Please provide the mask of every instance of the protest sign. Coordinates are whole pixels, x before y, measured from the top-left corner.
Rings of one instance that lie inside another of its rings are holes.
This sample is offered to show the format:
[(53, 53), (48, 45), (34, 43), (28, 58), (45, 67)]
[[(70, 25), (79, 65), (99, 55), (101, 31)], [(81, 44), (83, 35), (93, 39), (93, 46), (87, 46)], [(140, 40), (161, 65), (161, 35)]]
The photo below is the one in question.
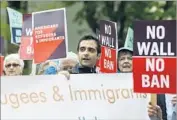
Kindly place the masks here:
[(0, 77), (3, 73), (3, 68), (4, 58), (3, 54), (4, 56), (4, 41), (3, 37), (0, 37)]
[(96, 29), (96, 34), (97, 38), (100, 42), (101, 44), (100, 37), (100, 30), (98, 29)]
[(117, 44), (118, 42), (117, 37), (118, 39), (117, 34), (117, 26), (115, 22), (102, 20), (100, 22), (100, 35), (101, 49), (100, 66), (100, 71), (103, 73), (116, 73), (117, 71), (117, 50), (118, 44)]
[(49, 10), (37, 12), (32, 13), (32, 25), (34, 30), (33, 34), (34, 50), (34, 61), (35, 63), (39, 63), (43, 62), (47, 60), (57, 59), (66, 57), (66, 52), (68, 51), (67, 44), (68, 44), (67, 40), (67, 24), (66, 17), (65, 8), (63, 8), (59, 9)]
[(176, 56), (176, 21), (174, 20), (164, 20), (160, 21), (136, 21), (134, 24), (134, 42), (133, 63), (133, 68), (134, 86), (134, 90), (135, 92), (158, 93), (176, 93), (176, 61), (177, 63)]
[(147, 107), (149, 99), (149, 95), (142, 93), (133, 93), (133, 80), (131, 72), (130, 74), (83, 74), (77, 75), (75, 74), (71, 75), (70, 81), (66, 80), (65, 76), (58, 75), (42, 76), (30, 76), (2, 77), (1, 84), (1, 119), (21, 120), (30, 119), (61, 120), (149, 120), (147, 112)]
[(129, 50), (133, 51), (133, 31), (129, 26), (128, 30), (125, 42), (124, 47), (125, 48), (129, 49)]
[(19, 12), (15, 10), (8, 7), (7, 8), (8, 14), (10, 26), (11, 38), (11, 43), (17, 45), (19, 45), (21, 42), (22, 28), (22, 13)]
[(33, 42), (32, 31), (33, 33), (32, 28), (32, 15), (30, 14), (23, 14), (23, 21), (22, 34), (20, 48), (19, 52), (20, 54), (20, 58), (24, 60), (32, 60), (33, 58), (34, 49), (33, 44)]

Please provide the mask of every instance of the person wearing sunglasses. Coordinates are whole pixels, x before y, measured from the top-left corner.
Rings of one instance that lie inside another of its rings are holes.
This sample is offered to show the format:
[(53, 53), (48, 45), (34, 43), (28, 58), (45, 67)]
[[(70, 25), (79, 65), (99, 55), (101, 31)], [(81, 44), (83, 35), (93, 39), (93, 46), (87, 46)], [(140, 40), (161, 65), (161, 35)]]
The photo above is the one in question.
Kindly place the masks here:
[(6, 76), (16, 76), (24, 74), (23, 73), (24, 66), (24, 62), (21, 58), (20, 60), (20, 56), (17, 54), (10, 54), (6, 56), (4, 60), (4, 72)]

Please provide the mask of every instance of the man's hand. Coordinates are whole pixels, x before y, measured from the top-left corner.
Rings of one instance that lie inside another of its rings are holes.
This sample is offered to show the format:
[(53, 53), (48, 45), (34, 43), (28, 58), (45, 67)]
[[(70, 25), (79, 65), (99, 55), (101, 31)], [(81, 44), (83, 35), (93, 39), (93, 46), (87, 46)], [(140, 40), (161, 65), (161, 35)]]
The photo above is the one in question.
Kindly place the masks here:
[(162, 120), (162, 112), (161, 108), (157, 105), (155, 106), (150, 103), (149, 102), (148, 109), (148, 113), (149, 117), (156, 117), (160, 119), (158, 120)]
[(68, 81), (70, 78), (70, 73), (67, 71), (61, 71), (57, 73), (60, 74), (64, 75), (67, 79)]
[(175, 106), (177, 102), (177, 96), (174, 96), (172, 99), (172, 105)]

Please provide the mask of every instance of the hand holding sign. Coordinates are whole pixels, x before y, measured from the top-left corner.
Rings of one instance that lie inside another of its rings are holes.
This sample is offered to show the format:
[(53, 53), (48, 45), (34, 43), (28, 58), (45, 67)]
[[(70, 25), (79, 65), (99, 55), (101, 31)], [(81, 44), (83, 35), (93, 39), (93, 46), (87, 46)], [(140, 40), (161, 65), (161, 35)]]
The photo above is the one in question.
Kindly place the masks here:
[(162, 111), (160, 107), (156, 105), (151, 105), (153, 104), (149, 103), (148, 108), (148, 114), (151, 120), (162, 120)]
[(9, 19), (10, 24), (11, 38), (11, 43), (17, 45), (20, 43), (21, 43), (22, 28), (22, 13), (8, 7), (7, 8)]

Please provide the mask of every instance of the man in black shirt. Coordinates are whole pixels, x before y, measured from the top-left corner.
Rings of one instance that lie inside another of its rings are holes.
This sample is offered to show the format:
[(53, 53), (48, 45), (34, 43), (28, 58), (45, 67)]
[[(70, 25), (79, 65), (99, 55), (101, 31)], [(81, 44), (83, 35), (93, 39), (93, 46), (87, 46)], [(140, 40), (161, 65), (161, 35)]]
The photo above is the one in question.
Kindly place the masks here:
[(79, 42), (77, 48), (78, 54), (79, 64), (77, 64), (74, 68), (72, 73), (74, 74), (89, 73), (96, 73), (96, 63), (100, 56), (101, 50), (101, 49), (98, 39), (90, 35), (89, 35), (82, 37)]

